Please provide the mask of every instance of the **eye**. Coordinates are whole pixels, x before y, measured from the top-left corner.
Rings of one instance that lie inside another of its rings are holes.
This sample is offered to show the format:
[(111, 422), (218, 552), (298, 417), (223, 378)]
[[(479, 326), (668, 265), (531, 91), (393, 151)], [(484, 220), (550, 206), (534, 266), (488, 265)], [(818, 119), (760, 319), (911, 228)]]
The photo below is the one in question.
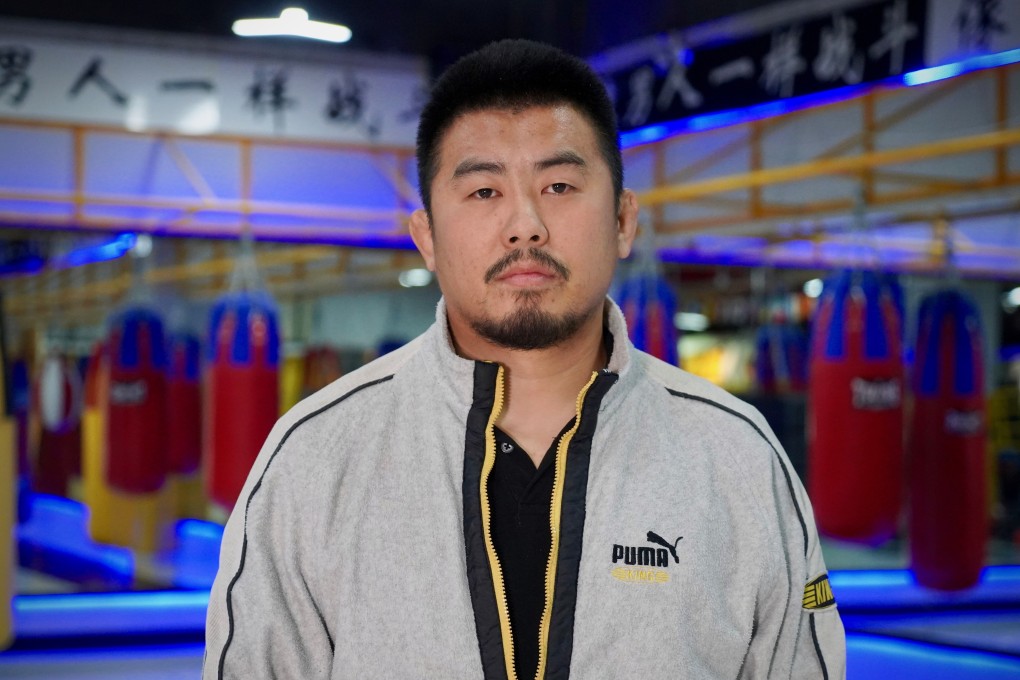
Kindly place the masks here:
[(547, 193), (561, 194), (565, 194), (572, 188), (570, 184), (559, 182), (558, 183), (554, 183), (548, 186), (546, 190)]
[(482, 188), (473, 192), (472, 196), (482, 199), (487, 199), (492, 198), (495, 194), (495, 190), (491, 188)]

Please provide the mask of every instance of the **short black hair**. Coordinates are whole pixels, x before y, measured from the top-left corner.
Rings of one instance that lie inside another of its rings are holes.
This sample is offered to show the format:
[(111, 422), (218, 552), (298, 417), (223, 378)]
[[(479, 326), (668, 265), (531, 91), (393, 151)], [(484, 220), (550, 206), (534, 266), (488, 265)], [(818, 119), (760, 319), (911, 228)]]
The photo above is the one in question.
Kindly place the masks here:
[(487, 109), (520, 110), (532, 107), (570, 104), (592, 124), (600, 151), (609, 168), (617, 203), (622, 192), (623, 170), (615, 111), (602, 81), (589, 65), (582, 60), (552, 46), (528, 40), (508, 39), (492, 43), (458, 60), (438, 79), (421, 114), (417, 133), (416, 154), (420, 196), (426, 210), (431, 214), (431, 184), (438, 170), (439, 142), (457, 118), (466, 113)]

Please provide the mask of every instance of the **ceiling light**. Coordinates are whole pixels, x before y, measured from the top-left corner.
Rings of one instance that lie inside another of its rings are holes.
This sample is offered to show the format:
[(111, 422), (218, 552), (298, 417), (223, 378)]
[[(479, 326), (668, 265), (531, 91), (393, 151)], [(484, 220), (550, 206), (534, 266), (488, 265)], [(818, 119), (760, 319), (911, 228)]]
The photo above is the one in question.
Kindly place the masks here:
[(246, 37), (279, 36), (290, 36), (303, 37), (337, 43), (348, 42), (352, 36), (351, 30), (346, 26), (324, 22), (309, 20), (309, 15), (303, 8), (285, 8), (278, 18), (242, 19), (234, 22), (232, 29), (235, 34)]
[(152, 237), (148, 234), (143, 233), (136, 235), (131, 251), (134, 256), (138, 258), (146, 258), (152, 253), (153, 245)]
[(821, 279), (816, 278), (807, 281), (803, 285), (803, 293), (810, 298), (818, 298), (821, 294), (825, 285)]

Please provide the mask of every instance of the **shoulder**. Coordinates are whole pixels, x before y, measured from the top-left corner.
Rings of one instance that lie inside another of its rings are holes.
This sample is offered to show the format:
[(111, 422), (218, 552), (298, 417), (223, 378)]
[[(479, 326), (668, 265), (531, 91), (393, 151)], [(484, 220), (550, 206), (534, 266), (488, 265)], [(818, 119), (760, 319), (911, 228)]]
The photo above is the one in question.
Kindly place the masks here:
[(298, 427), (315, 422), (322, 416), (333, 412), (372, 409), (378, 404), (378, 399), (384, 398), (393, 392), (392, 383), (419, 351), (423, 340), (422, 335), (407, 344), (345, 375), (302, 400), (281, 417), (271, 436), (284, 437)]
[(708, 381), (638, 351), (635, 359), (654, 389), (661, 390), (677, 417), (671, 419), (681, 429), (675, 436), (698, 440), (699, 445), (722, 455), (744, 483), (761, 510), (761, 517), (773, 516), (777, 507), (784, 508), (779, 512), (798, 527), (805, 551), (809, 542), (809, 525), (813, 529), (810, 506), (802, 485), (783, 448), (765, 419), (757, 409)]
[(721, 426), (743, 430), (773, 450), (780, 449), (779, 444), (767, 423), (758, 410), (746, 402), (707, 380), (664, 362), (643, 352), (635, 351), (633, 360), (637, 368), (644, 373), (647, 381), (655, 388), (660, 389), (666, 401), (671, 403), (676, 408), (699, 411), (712, 416), (714, 421)]

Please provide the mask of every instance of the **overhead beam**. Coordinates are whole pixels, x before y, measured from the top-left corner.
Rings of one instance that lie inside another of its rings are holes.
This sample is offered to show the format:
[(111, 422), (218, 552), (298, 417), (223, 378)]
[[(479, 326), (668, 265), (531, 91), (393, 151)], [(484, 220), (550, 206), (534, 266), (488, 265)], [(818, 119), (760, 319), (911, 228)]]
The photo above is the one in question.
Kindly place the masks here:
[(1010, 129), (899, 148), (874, 151), (853, 156), (817, 160), (776, 168), (772, 168), (648, 190), (638, 194), (640, 202), (647, 206), (680, 201), (718, 193), (812, 179), (818, 176), (860, 172), (881, 166), (913, 162), (938, 157), (990, 150), (1020, 144), (1020, 127)]

